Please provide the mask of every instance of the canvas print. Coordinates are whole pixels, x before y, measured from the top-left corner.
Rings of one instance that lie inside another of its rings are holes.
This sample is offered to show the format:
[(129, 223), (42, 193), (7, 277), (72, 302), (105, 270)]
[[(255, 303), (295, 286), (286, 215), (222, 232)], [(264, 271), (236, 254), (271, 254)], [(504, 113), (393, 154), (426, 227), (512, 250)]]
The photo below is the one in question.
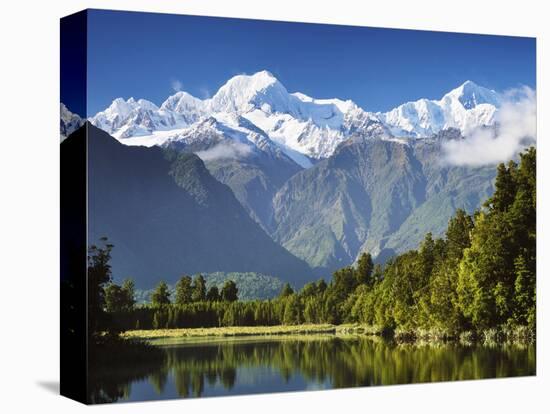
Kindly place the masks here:
[(536, 375), (536, 39), (517, 37), (99, 10), (87, 10), (61, 19), (61, 260), (62, 394), (87, 403), (107, 403), (525, 376)]

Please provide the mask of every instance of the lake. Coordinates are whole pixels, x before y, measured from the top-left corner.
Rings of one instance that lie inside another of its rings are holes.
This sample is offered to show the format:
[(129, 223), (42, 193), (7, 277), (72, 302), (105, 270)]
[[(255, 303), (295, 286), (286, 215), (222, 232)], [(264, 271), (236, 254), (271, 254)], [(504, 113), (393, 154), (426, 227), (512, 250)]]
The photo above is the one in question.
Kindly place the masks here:
[(467, 346), (454, 343), (440, 344), (398, 344), (375, 337), (355, 336), (312, 335), (291, 337), (243, 337), (235, 339), (226, 338), (188, 342), (156, 341), (166, 355), (164, 362), (146, 363), (138, 366), (98, 369), (92, 377), (91, 384), (95, 402), (119, 402), (277, 392), (315, 390), (351, 387), (522, 376), (536, 375), (536, 354), (534, 345), (513, 345), (505, 344), (489, 346), (475, 345)]

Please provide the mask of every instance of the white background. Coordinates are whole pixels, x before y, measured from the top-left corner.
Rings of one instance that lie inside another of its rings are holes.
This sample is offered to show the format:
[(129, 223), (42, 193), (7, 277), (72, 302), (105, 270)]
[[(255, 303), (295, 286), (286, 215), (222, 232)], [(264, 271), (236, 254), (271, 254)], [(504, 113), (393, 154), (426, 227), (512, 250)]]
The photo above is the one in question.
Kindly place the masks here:
[[(512, 2), (480, 0), (428, 1), (323, 1), (275, 0), (270, 2), (233, 0), (173, 1), (120, 0), (100, 1), (61, 0), (45, 1), (7, 0), (2, 3), (0, 22), (0, 346), (0, 411), (5, 413), (24, 412), (46, 412), (65, 413), (82, 412), (86, 407), (57, 395), (59, 355), (58, 327), (59, 271), (58, 258), (59, 218), (58, 154), (59, 146), (59, 17), (87, 7), (121, 9), (296, 21), (530, 36), (537, 36), (538, 58), (538, 192), (539, 292), (537, 378), (494, 380), (352, 389), (347, 390), (109, 405), (92, 408), (97, 411), (113, 413), (174, 412), (254, 412), (271, 413), (369, 411), (440, 413), (487, 412), (491, 413), (550, 412), (548, 320), (542, 313), (548, 309), (549, 236), (540, 229), (550, 230), (548, 223), (548, 187), (550, 155), (547, 149), (549, 90), (548, 12), (544, 1), (518, 0)], [(360, 53), (369, 53), (367, 46)]]

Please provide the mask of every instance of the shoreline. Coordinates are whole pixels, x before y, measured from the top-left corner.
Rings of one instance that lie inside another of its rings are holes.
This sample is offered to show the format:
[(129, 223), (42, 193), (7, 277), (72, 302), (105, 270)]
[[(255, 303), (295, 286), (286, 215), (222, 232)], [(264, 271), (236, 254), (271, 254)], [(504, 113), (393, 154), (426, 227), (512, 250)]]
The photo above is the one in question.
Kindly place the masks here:
[(286, 325), (264, 326), (248, 326), (226, 327), (192, 328), (179, 328), (169, 329), (135, 330), (127, 331), (121, 334), (122, 338), (148, 340), (157, 339), (182, 338), (208, 338), (212, 337), (225, 338), (247, 336), (270, 336), (293, 335), (335, 334), (338, 326), (329, 324), (322, 324), (316, 325), (312, 324), (310, 325)]
[(246, 337), (253, 337), (312, 336), (317, 335), (346, 336), (350, 335), (382, 337), (400, 343), (433, 342), (459, 342), (466, 345), (478, 343), (489, 345), (510, 343), (527, 344), (536, 343), (536, 335), (533, 329), (522, 326), (511, 328), (497, 328), (487, 329), (479, 332), (467, 331), (452, 335), (446, 332), (436, 329), (424, 329), (406, 330), (398, 329), (392, 332), (383, 331), (380, 327), (351, 324), (334, 325), (329, 324), (305, 324), (301, 325), (247, 326), (196, 328), (155, 329), (147, 330), (131, 330), (121, 333), (121, 338), (148, 341), (168, 340), (179, 341), (207, 339), (226, 339)]

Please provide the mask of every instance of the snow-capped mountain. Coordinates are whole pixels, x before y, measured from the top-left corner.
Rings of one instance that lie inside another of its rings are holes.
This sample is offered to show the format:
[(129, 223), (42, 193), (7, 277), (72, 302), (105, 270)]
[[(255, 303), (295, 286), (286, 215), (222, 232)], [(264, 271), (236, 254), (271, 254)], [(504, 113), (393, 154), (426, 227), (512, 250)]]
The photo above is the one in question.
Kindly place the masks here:
[(377, 113), (378, 116), (390, 130), (393, 136), (410, 137), (418, 138), (430, 136), (448, 128), (457, 128), (465, 134), (477, 127), (490, 125), (494, 123), (495, 115), (502, 102), (502, 96), (494, 91), (477, 85), (471, 81), (466, 81), (462, 85), (446, 94), (439, 100), (421, 99), (417, 101), (405, 103), (386, 113)]
[(79, 115), (72, 113), (62, 102), (60, 105), (60, 137), (62, 141), (69, 135), (83, 125), (84, 121)]
[(350, 100), (330, 99), (315, 99), (299, 92), (289, 93), (283, 84), (266, 70), (250, 75), (239, 75), (232, 78), (211, 98), (202, 100), (182, 91), (170, 97), (159, 107), (143, 98), (139, 100), (118, 98), (106, 109), (90, 119), (91, 123), (106, 131), (127, 145), (176, 145), (179, 139), (185, 147), (190, 136), (196, 136), (204, 126), (204, 119), (216, 120), (216, 128), (231, 137), (245, 136), (247, 145), (254, 142), (255, 137), (262, 137), (261, 143), (272, 151), (275, 146), (303, 168), (311, 167), (313, 161), (331, 156), (340, 144), (353, 136), (388, 139), (429, 137), (447, 128), (456, 128), (465, 133), (476, 127), (492, 125), (502, 101), (502, 95), (468, 81), (446, 94), (439, 100), (422, 99), (404, 104), (386, 113), (367, 112)]
[[(301, 93), (290, 94), (282, 84), (268, 72), (264, 71), (251, 76), (238, 76), (230, 80), (212, 99), (212, 107), (214, 111), (226, 110), (235, 111), (261, 129), (293, 157), (296, 153), (305, 155), (314, 159), (326, 158), (333, 154), (338, 145), (350, 137), (352, 133), (360, 129), (363, 134), (371, 136), (379, 136), (388, 135), (388, 132), (377, 117), (364, 111), (351, 101), (344, 101), (337, 99), (315, 99)], [(237, 105), (228, 104), (229, 97), (237, 94)], [(295, 159), (300, 165), (308, 167), (302, 161)]]
[(92, 124), (102, 129), (118, 139), (131, 138), (131, 137), (149, 135), (156, 131), (166, 131), (184, 127), (189, 125), (189, 119), (196, 120), (189, 115), (186, 116), (174, 110), (159, 108), (153, 103), (144, 99), (135, 100), (133, 97), (125, 101), (123, 98), (116, 98), (108, 108), (94, 116), (91, 120)]
[(267, 135), (244, 118), (234, 114), (227, 114), (223, 121), (211, 116), (201, 119), (191, 126), (166, 137), (162, 146), (196, 153), (204, 160), (216, 160), (253, 157), (263, 155), (275, 159), (284, 159), (288, 162), (292, 162), (278, 146), (271, 141)]

